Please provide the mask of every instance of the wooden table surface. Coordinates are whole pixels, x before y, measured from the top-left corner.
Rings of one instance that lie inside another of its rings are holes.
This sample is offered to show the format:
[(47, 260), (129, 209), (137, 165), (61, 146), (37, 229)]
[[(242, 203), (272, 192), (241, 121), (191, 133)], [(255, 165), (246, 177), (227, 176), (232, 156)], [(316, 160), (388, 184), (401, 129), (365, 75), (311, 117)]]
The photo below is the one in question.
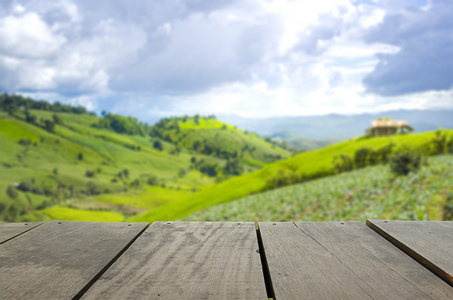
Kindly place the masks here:
[(424, 222), (368, 220), (366, 225), (360, 222), (262, 223), (154, 222), (151, 226), (147, 223), (104, 223), (53, 221), (45, 223), (0, 223), (0, 299), (269, 299), (453, 299), (453, 222)]

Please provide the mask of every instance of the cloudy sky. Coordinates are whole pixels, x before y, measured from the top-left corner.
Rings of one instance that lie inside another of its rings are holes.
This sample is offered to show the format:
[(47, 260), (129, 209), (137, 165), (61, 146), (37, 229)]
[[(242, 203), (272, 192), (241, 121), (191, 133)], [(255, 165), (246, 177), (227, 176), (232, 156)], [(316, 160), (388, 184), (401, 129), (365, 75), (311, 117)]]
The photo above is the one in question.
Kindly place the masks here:
[(443, 0), (217, 0), (0, 0), (0, 90), (19, 93), (36, 98), (83, 105), (92, 110), (134, 115), (145, 121), (168, 115), (195, 114), (233, 114), (245, 117), (312, 115), (332, 113), (348, 114), (396, 109), (432, 109), (453, 108), (453, 0)]

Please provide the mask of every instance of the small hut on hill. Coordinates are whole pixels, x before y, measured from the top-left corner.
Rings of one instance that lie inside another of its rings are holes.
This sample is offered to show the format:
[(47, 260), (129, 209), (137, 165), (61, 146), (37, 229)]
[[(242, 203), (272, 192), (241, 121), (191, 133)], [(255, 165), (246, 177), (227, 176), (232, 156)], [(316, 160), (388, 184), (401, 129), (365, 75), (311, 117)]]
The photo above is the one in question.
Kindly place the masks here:
[(366, 130), (366, 134), (373, 137), (394, 135), (400, 133), (412, 132), (414, 129), (410, 126), (409, 126), (407, 122), (403, 120), (401, 121), (396, 121), (389, 118), (384, 119), (380, 118), (377, 120), (371, 122), (371, 127)]

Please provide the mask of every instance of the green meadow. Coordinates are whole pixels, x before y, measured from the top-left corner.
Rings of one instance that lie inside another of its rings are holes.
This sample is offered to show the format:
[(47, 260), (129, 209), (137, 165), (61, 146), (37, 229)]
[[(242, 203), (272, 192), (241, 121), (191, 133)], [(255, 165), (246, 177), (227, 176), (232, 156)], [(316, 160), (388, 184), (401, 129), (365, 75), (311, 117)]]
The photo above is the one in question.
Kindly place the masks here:
[[(337, 173), (333, 165), (334, 157), (343, 154), (352, 157), (356, 151), (362, 148), (378, 149), (393, 143), (396, 150), (408, 148), (417, 149), (428, 154), (431, 150), (431, 142), (435, 135), (434, 131), (416, 134), (392, 136), (393, 137), (365, 138), (358, 138), (332, 145), (319, 150), (302, 153), (281, 161), (267, 165), (260, 170), (225, 181), (207, 188), (196, 194), (190, 195), (143, 214), (133, 217), (131, 221), (150, 221), (179, 219), (207, 207), (241, 198), (253, 194), (262, 192), (273, 188), (272, 181), (282, 179), (283, 183), (287, 178), (287, 184), (295, 183), (333, 175)], [(453, 130), (447, 130), (445, 134), (450, 136), (453, 134)], [(292, 177), (296, 179), (291, 181)]]
[(374, 138), (363, 136), (308, 152), (292, 153), (272, 141), (222, 122), (214, 117), (190, 116), (166, 118), (151, 126), (140, 122), (135, 118), (109, 114), (100, 117), (87, 113), (85, 109), (39, 103), (23, 99), (13, 110), (0, 111), (0, 222), (51, 220), (115, 221), (214, 220), (347, 220), (384, 217), (425, 220), (449, 218), (448, 208), (453, 186), (449, 180), (451, 176), (451, 155), (430, 158), (428, 167), (423, 167), (420, 172), (401, 177), (390, 174), (386, 163), (393, 154), (411, 150), (429, 156), (452, 152), (453, 130), (448, 130)]
[(398, 177), (392, 174), (388, 166), (379, 165), (318, 179), (308, 182), (289, 186), (245, 197), (240, 199), (206, 208), (182, 219), (188, 221), (249, 221), (253, 222), (278, 221), (323, 221), (342, 220), (347, 221), (373, 219), (433, 220), (438, 221), (453, 213), (453, 154), (429, 158), (427, 166), (417, 173), (412, 173), (405, 177)]
[[(146, 134), (123, 134), (111, 129), (98, 126), (102, 118), (87, 114), (79, 114), (30, 109), (27, 113), (21, 110), (16, 111), (13, 115), (0, 111), (0, 191), (0, 221), (35, 221), (51, 219), (76, 220), (100, 219), (104, 217), (110, 220), (124, 220), (199, 192), (234, 175), (223, 174), (223, 168), (229, 159), (220, 155), (209, 155), (200, 150), (183, 147), (186, 142), (177, 143)], [(274, 146), (254, 135), (247, 135), (241, 130), (217, 120), (198, 118), (198, 124), (187, 122), (187, 131), (184, 137), (194, 132), (202, 137), (202, 146), (208, 143), (215, 144), (233, 144), (231, 152), (241, 153), (243, 161), (250, 160), (250, 164), (243, 164), (242, 172), (250, 172), (260, 167), (277, 155), (290, 155), (287, 151)], [(202, 167), (206, 164), (214, 168), (217, 176), (208, 175)], [(47, 130), (44, 125), (49, 120), (56, 120), (51, 131)], [(34, 122), (27, 121), (26, 114), (34, 116)], [(162, 144), (161, 150), (155, 147), (156, 140)], [(251, 155), (249, 149), (253, 149), (258, 155)], [(233, 140), (240, 140), (236, 145)]]

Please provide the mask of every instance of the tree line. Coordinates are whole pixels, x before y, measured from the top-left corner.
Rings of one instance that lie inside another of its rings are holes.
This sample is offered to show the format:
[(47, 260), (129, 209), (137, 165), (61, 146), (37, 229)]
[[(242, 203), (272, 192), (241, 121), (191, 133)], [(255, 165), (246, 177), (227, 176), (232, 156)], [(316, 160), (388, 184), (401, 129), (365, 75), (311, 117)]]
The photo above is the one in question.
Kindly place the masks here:
[(26, 111), (30, 109), (49, 111), (56, 112), (64, 112), (78, 114), (96, 114), (93, 112), (88, 112), (86, 108), (82, 106), (74, 106), (58, 102), (52, 103), (42, 100), (35, 100), (29, 97), (25, 97), (21, 95), (4, 93), (0, 95), (0, 109), (7, 112), (9, 115), (13, 115), (17, 110), (21, 110)]

